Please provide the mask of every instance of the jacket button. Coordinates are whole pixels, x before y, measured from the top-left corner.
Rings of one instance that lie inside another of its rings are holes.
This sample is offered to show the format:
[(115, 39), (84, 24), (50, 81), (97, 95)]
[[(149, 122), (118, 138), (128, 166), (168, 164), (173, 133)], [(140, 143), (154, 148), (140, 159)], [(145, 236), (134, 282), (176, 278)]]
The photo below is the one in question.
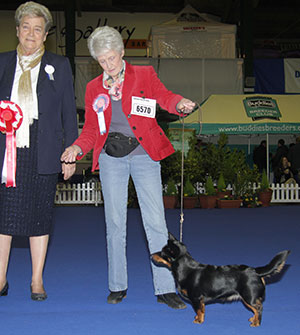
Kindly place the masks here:
[(139, 140), (142, 141), (144, 139), (141, 137), (139, 137)]
[(162, 132), (160, 132), (160, 135), (162, 135)]
[(136, 128), (137, 127), (133, 126), (133, 130), (136, 130)]
[(128, 118), (131, 118), (131, 114), (128, 114)]

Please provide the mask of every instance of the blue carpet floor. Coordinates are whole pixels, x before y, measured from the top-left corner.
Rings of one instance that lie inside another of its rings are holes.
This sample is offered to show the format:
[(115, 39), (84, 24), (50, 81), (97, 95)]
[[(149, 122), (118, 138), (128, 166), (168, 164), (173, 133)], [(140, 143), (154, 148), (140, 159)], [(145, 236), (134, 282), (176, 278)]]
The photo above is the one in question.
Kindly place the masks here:
[[(247, 319), (253, 315), (241, 302), (206, 305), (206, 321), (201, 325), (193, 324), (194, 312), (190, 305), (184, 310), (173, 310), (156, 302), (153, 290), (149, 256), (138, 209), (128, 209), (128, 259), (129, 287), (127, 297), (120, 305), (110, 305), (105, 302), (108, 293), (104, 215), (102, 207), (55, 207), (55, 229), (50, 243), (45, 273), (45, 285), (49, 298), (44, 302), (31, 301), (29, 288), (31, 275), (29, 250), (26, 240), (15, 238), (13, 246), (8, 274), (10, 289), (7, 297), (0, 297), (0, 330), (2, 335), (35, 335), (154, 334), (175, 335), (179, 334), (234, 335), (260, 334), (287, 335), (299, 334), (300, 291), (299, 286), (300, 270), (300, 205), (285, 205), (266, 208), (246, 209), (219, 209), (207, 210), (199, 209), (185, 210), (183, 241), (194, 258), (203, 263), (218, 264), (247, 264), (253, 266), (265, 265), (278, 252), (286, 248), (292, 251), (282, 274), (268, 281), (261, 328), (251, 328)], [(166, 210), (166, 215), (169, 231), (179, 237), (179, 210)]]

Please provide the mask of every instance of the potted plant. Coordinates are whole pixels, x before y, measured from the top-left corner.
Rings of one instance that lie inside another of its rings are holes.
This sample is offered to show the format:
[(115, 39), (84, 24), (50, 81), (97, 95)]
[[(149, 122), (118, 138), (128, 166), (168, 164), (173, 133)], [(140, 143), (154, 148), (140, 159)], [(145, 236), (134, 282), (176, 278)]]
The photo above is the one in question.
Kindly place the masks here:
[(242, 199), (240, 198), (236, 198), (231, 194), (226, 194), (228, 195), (224, 195), (224, 197), (220, 198), (217, 199), (217, 207), (220, 208), (237, 208), (241, 207)]
[(258, 181), (259, 175), (257, 169), (251, 169), (248, 165), (244, 164), (240, 164), (236, 169), (234, 178), (232, 182), (233, 192), (232, 190), (232, 195), (226, 195), (222, 198), (217, 200), (217, 204), (219, 208), (237, 208), (241, 207), (245, 194), (253, 194), (253, 183)]
[(221, 172), (218, 179), (217, 184), (217, 194), (218, 198), (221, 198), (225, 196), (226, 195), (230, 195), (230, 191), (226, 189), (226, 185), (224, 177), (222, 172)]
[(172, 178), (170, 178), (165, 189), (163, 193), (163, 197), (164, 207), (167, 208), (175, 208), (177, 204), (178, 193), (175, 182), (174, 181)]
[(216, 206), (217, 196), (217, 192), (214, 186), (214, 184), (211, 176), (208, 176), (205, 183), (204, 188), (205, 186), (205, 193), (199, 197), (200, 204), (201, 208), (209, 209), (210, 208), (215, 208)]
[(243, 179), (244, 174), (242, 173), (237, 173), (233, 185), (233, 193), (231, 194), (225, 194), (220, 198), (217, 199), (217, 207), (220, 208), (238, 208), (240, 207), (242, 202), (241, 197), (242, 192), (245, 182)]
[(183, 196), (183, 204), (184, 208), (194, 208), (197, 202), (197, 193), (195, 188), (192, 183), (191, 184), (190, 178), (187, 178), (185, 185), (184, 183)]
[(273, 191), (270, 186), (268, 178), (265, 170), (263, 170), (261, 180), (260, 186), (258, 190), (258, 196), (259, 200), (262, 204), (263, 207), (265, 207), (269, 206), (272, 198)]

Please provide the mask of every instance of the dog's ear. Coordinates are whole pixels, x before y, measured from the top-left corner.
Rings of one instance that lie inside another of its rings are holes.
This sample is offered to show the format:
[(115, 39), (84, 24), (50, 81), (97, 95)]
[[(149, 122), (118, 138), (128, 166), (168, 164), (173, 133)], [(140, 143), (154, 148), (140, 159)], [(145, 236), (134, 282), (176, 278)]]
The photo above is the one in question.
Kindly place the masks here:
[(173, 241), (177, 241), (177, 240), (169, 231), (168, 236), (169, 240)]

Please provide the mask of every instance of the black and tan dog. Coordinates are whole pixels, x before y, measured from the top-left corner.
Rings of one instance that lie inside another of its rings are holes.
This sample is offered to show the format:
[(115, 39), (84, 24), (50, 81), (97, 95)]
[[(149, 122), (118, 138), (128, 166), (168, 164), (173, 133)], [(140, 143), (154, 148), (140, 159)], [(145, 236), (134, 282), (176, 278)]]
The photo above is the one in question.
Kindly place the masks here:
[(241, 299), (248, 308), (253, 311), (254, 316), (249, 319), (252, 327), (260, 326), (263, 306), (262, 307), (265, 291), (265, 283), (264, 278), (272, 275), (281, 271), (284, 266), (287, 257), (290, 251), (282, 251), (275, 256), (268, 265), (254, 268), (246, 265), (233, 265), (219, 266), (202, 264), (194, 260), (187, 250), (186, 246), (177, 240), (170, 233), (168, 243), (161, 251), (151, 255), (152, 261), (157, 265), (162, 265), (167, 267), (171, 270), (177, 285), (178, 292), (186, 299), (190, 301), (196, 313), (194, 323), (204, 323), (205, 304), (212, 301), (217, 300), (229, 301), (237, 299)]

